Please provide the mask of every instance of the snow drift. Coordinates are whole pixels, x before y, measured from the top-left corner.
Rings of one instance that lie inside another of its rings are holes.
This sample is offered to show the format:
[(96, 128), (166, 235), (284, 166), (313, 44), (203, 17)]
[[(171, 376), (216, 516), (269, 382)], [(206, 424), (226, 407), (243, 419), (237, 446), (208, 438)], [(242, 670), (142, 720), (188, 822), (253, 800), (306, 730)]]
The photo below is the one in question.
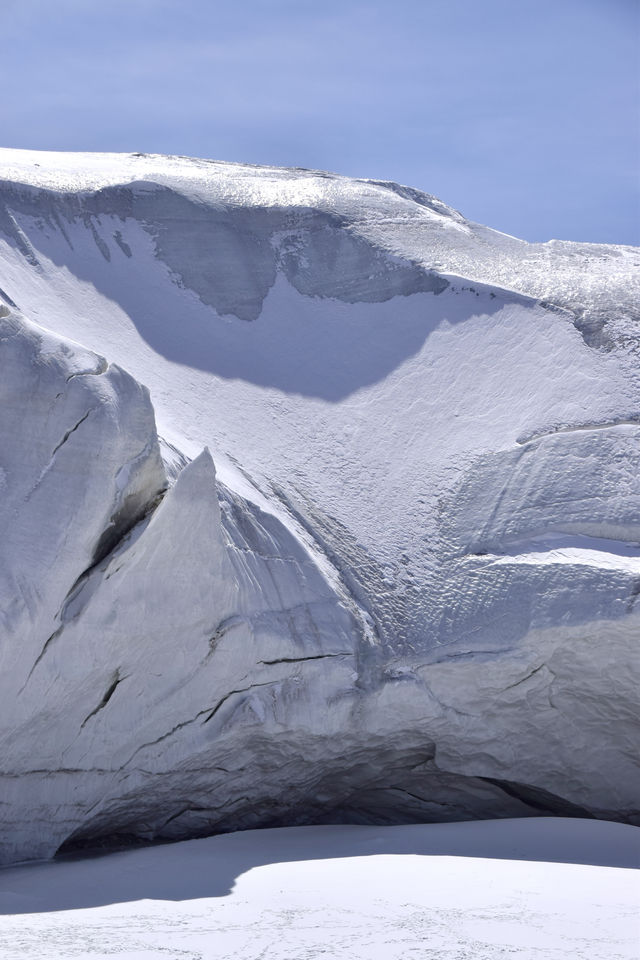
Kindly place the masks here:
[(164, 955), (216, 960), (331, 956), (332, 960), (403, 960), (408, 956), (448, 960), (463, 957), (491, 960), (502, 954), (528, 960), (551, 957), (591, 960), (637, 960), (639, 873), (637, 828), (615, 823), (534, 817), (529, 819), (398, 826), (307, 826), (244, 832), (88, 857), (75, 853), (51, 863), (33, 863), (0, 870), (0, 932), (4, 960), (69, 957), (87, 960), (115, 954), (145, 960)]

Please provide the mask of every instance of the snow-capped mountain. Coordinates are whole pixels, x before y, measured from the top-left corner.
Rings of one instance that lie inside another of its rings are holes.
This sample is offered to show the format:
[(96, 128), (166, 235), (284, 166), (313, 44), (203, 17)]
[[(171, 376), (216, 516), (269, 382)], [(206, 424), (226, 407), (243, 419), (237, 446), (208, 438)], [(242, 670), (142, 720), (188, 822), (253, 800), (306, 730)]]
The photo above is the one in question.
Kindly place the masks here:
[(0, 424), (2, 672), (0, 706), (3, 861), (51, 855), (62, 845), (123, 836), (181, 838), (242, 826), (329, 821), (400, 822), (556, 812), (628, 820), (638, 817), (636, 597), (640, 591), (640, 395), (638, 371), (638, 250), (558, 241), (532, 245), (469, 222), (434, 197), (391, 183), (360, 181), (318, 172), (223, 164), (175, 157), (40, 153), (6, 150), (0, 152), (0, 353), (4, 415)]

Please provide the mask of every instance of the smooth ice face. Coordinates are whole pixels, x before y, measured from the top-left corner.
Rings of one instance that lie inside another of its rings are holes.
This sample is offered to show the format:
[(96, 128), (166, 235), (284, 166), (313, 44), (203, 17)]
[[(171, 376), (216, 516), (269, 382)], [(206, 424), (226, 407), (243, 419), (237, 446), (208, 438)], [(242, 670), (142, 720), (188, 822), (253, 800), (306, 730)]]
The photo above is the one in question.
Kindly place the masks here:
[[(231, 771), (212, 761), (212, 751), (249, 753), (246, 728), (261, 720), (267, 737), (267, 708), (276, 708), (272, 723), (298, 731), (301, 738), (326, 738), (344, 723), (343, 709), (326, 725), (326, 696), (350, 697), (353, 681), (355, 622), (305, 550), (280, 523), (228, 492), (219, 503), (213, 462), (207, 450), (183, 466), (168, 490), (147, 392), (119, 370), (11, 314), (3, 319), (2, 353), (8, 369), (2, 448), (6, 453), (2, 592), (4, 616), (2, 698), (4, 809), (3, 860), (51, 855), (70, 833), (82, 827), (90, 812), (102, 831), (154, 831), (175, 818), (176, 795), (184, 797), (181, 819), (190, 811), (188, 796), (218, 791), (219, 800), (210, 799), (216, 820), (231, 800), (218, 781)], [(310, 694), (297, 671), (308, 662), (314, 679), (314, 715), (306, 706)], [(220, 735), (239, 704), (248, 716), (234, 718), (238, 740)], [(308, 771), (312, 758), (300, 758), (301, 769)], [(90, 418), (94, 429), (81, 431)]]
[[(4, 631), (23, 648), (29, 645), (32, 633), (64, 615), (64, 598), (68, 588), (143, 516), (148, 504), (166, 485), (148, 392), (120, 368), (29, 323), (6, 308), (0, 320), (2, 364), (2, 500), (1, 587)], [(5, 655), (13, 654), (10, 643)]]
[(50, 855), (59, 847), (107, 837), (180, 838), (244, 826), (321, 821), (396, 822), (553, 813), (637, 819), (637, 586), (640, 573), (639, 394), (632, 310), (635, 250), (574, 244), (528, 244), (468, 222), (435, 198), (397, 185), (321, 174), (153, 157), (39, 155), (4, 150), (5, 180), (0, 190), (0, 315), (2, 543), (2, 702), (4, 860)]

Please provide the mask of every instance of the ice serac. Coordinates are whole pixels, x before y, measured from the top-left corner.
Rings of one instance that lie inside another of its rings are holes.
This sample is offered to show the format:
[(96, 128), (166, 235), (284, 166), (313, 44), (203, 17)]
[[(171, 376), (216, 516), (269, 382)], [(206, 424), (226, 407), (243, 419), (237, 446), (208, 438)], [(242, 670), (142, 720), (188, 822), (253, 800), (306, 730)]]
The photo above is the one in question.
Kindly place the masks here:
[(142, 156), (59, 155), (0, 150), (0, 328), (1, 644), (0, 707), (2, 860), (49, 856), (61, 847), (138, 839), (175, 839), (242, 827), (311, 822), (404, 822), (551, 813), (639, 821), (638, 633), (640, 626), (640, 382), (637, 366), (638, 253), (634, 248), (563, 243), (529, 244), (471, 223), (432, 196), (388, 182), (352, 180), (323, 173)]
[[(4, 683), (22, 683), (35, 668), (56, 631), (73, 617), (71, 591), (98, 560), (136, 523), (164, 488), (165, 479), (148, 392), (117, 366), (30, 323), (5, 307), (0, 318), (0, 349), (3, 374), (0, 389), (3, 411), (0, 452), (2, 538), (0, 546), (0, 594), (2, 601)], [(15, 718), (15, 704), (3, 697), (3, 708)]]
[[(118, 369), (7, 311), (2, 322), (2, 362), (8, 371), (2, 439), (7, 466), (4, 472), (2, 742), (2, 857), (4, 861), (52, 855), (70, 834), (90, 831), (155, 835), (176, 818), (188, 822), (195, 796), (207, 796), (214, 822), (244, 800), (226, 787), (221, 758), (251, 755), (257, 718), (265, 730), (293, 729), (300, 739), (330, 736), (324, 718), (329, 697), (349, 696), (353, 682), (354, 622), (302, 546), (273, 518), (228, 493), (221, 512), (213, 462), (207, 449), (185, 465), (168, 490), (147, 391)], [(94, 428), (75, 438), (90, 416)]]

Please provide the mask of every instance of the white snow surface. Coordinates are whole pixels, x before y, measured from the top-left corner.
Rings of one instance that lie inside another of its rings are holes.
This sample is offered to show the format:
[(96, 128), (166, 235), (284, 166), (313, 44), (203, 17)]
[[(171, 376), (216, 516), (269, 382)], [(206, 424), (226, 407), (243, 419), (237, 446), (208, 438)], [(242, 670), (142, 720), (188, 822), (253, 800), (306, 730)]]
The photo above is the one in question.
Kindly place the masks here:
[(0, 873), (0, 933), (4, 960), (121, 957), (125, 960), (165, 957), (193, 960), (317, 960), (403, 960), (410, 957), (440, 960), (515, 958), (522, 960), (635, 960), (640, 932), (638, 870), (638, 829), (629, 826), (591, 821), (536, 819), (388, 827), (306, 827), (253, 831), (86, 859), (7, 869)]
[(0, 425), (0, 485), (3, 489), (2, 682), (0, 726), (4, 861), (52, 855), (64, 841), (123, 835), (173, 839), (241, 826), (335, 820), (401, 822), (557, 812), (638, 820), (637, 638), (640, 561), (640, 379), (638, 375), (638, 251), (628, 247), (562, 243), (528, 244), (472, 223), (434, 197), (391, 183), (174, 157), (40, 153), (2, 149), (0, 156), (0, 350), (6, 415)]

